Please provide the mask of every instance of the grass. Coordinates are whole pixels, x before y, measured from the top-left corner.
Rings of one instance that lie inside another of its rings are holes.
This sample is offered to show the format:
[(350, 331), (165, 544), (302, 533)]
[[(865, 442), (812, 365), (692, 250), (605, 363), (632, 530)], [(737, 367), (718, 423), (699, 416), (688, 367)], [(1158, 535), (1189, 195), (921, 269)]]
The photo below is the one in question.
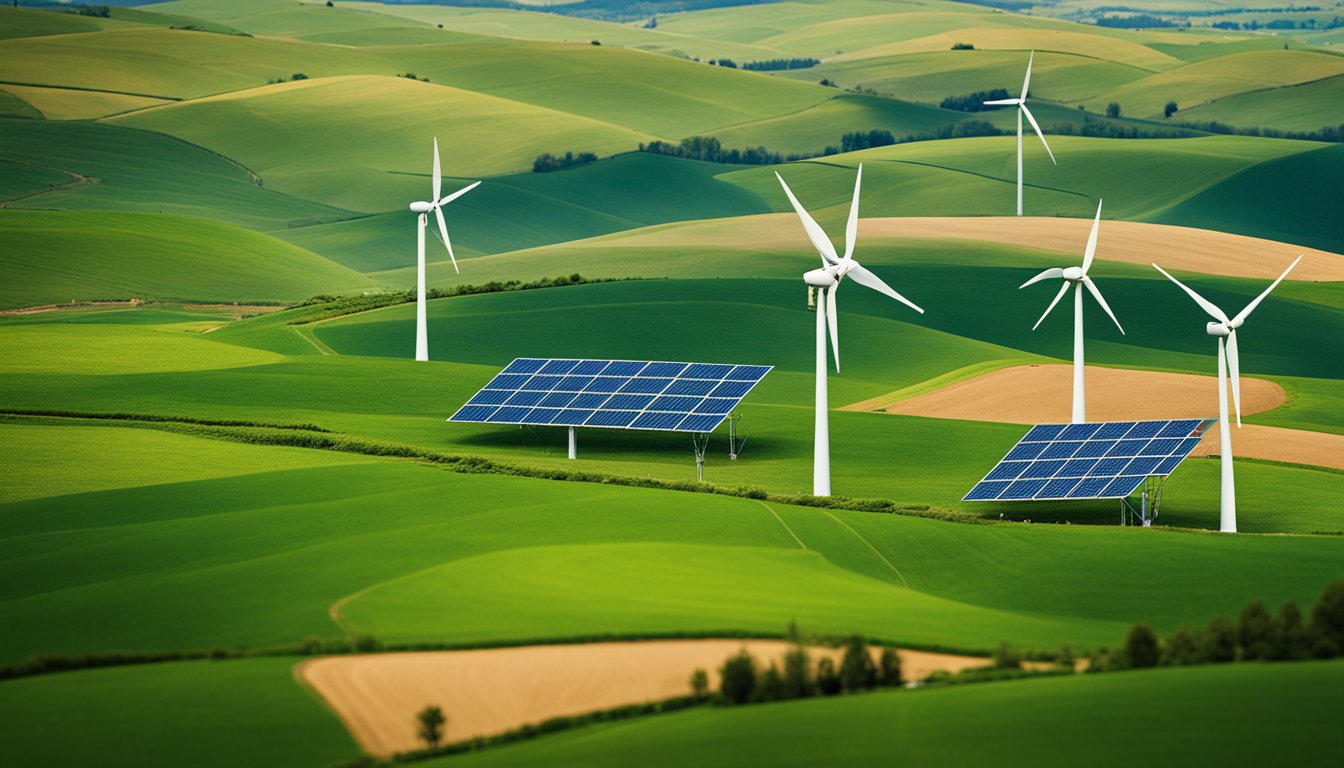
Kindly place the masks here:
[[(734, 708), (704, 708), (640, 720), (593, 727), (517, 745), (430, 762), (429, 766), (498, 766), (544, 764), (555, 766), (613, 766), (626, 764), (732, 766), (747, 760), (781, 766), (809, 766), (838, 760), (853, 766), (994, 764), (1032, 766), (1124, 766), (1151, 762), (1211, 765), (1291, 759), (1296, 766), (1328, 766), (1335, 760), (1330, 717), (1338, 702), (1344, 664), (1332, 662), (1272, 666), (1260, 664), (1147, 671), (1015, 681), (914, 692), (895, 692)], [(1143, 713), (1145, 736), (1139, 740), (1116, 725), (1137, 713)], [(967, 723), (974, 723), (974, 738), (967, 738)]]
[[(212, 301), (293, 301), (322, 292), (375, 288), (369, 279), (304, 250), (265, 235), (212, 221), (173, 215), (80, 212), (0, 211), (0, 269), (7, 278), (0, 292), (0, 306), (11, 308), (79, 300), (149, 298)], [(53, 263), (52, 253), (63, 254), (59, 263)]]
[[(263, 231), (332, 221), (353, 215), (348, 211), (285, 195), (263, 186), (256, 175), (234, 161), (178, 139), (151, 132), (98, 123), (15, 120), (0, 120), (0, 157), (42, 168), (53, 176), (41, 184), (66, 183), (84, 176), (84, 182), (7, 204), (10, 208), (119, 211), (180, 214), (212, 219)], [(42, 187), (33, 183), (13, 193), (38, 191)]]
[(1312, 131), (1326, 126), (1339, 125), (1340, 113), (1329, 106), (1344, 96), (1344, 76), (1336, 76), (1298, 85), (1246, 92), (1195, 106), (1190, 110), (1182, 109), (1175, 119), (1200, 122), (1213, 121), (1240, 127), (1271, 127), (1283, 130)]
[(226, 768), (244, 764), (263, 768), (301, 766), (318, 768), (358, 757), (360, 751), (337, 719), (289, 675), (294, 659), (253, 659), (227, 662), (187, 662), (83, 671), (6, 682), (0, 686), (0, 713), (11, 730), (0, 746), (0, 761), (10, 765), (82, 766), (194, 766)]
[(170, 103), (162, 99), (124, 94), (72, 89), (7, 85), (5, 89), (21, 98), (38, 110), (47, 120), (85, 120)]
[(887, 130), (897, 137), (931, 134), (939, 128), (959, 121), (966, 116), (960, 113), (884, 98), (844, 94), (800, 112), (735, 126), (715, 134), (726, 147), (763, 146), (782, 153), (819, 153), (828, 147), (840, 147), (843, 133), (881, 129)]

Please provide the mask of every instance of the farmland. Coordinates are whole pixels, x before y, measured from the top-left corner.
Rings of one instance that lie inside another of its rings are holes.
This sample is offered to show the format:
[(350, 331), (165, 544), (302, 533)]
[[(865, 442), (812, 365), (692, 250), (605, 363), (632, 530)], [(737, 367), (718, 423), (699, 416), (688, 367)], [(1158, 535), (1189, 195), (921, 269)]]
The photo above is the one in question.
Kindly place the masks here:
[[(178, 0), (92, 14), (0, 7), (0, 442), (0, 715), (9, 723), (2, 764), (337, 766), (361, 759), (361, 746), (295, 667), (314, 656), (662, 638), (781, 638), (791, 624), (818, 643), (857, 633), (884, 645), (987, 657), (1004, 643), (1045, 661), (1067, 648), (1104, 666), (1137, 621), (1161, 636), (1239, 614), (1250, 600), (1309, 608), (1344, 571), (1344, 470), (1301, 446), (1334, 446), (1344, 433), (1344, 240), (1339, 95), (1344, 59), (1314, 38), (1208, 29), (1122, 29), (952, 2), (774, 2), (645, 14), (636, 3), (585, 4), (580, 10), (277, 0)], [(638, 716), (420, 764), (807, 764), (964, 763), (1133, 765), (1136, 761), (1329, 763), (1342, 669), (1337, 660), (1112, 671)], [(1094, 277), (1125, 331), (1086, 300), (1083, 327), (1098, 414), (1107, 373), (1141, 375), (1174, 414), (1213, 417), (1215, 347), (1201, 310), (1148, 264), (1154, 260), (1231, 315), (1249, 303), (1300, 253), (1304, 259), (1239, 331), (1246, 428), (1233, 434), (1237, 488), (1239, 535), (1218, 535), (1221, 465), (1207, 445), (1165, 481), (1155, 528), (1126, 525), (1118, 500), (968, 503), (961, 498), (1036, 420), (1067, 421), (1065, 391), (1001, 393), (932, 413), (920, 399), (1066, 366), (1073, 338), (1066, 305), (1032, 330), (1052, 290), (1018, 286), (1045, 268), (1078, 264), (1098, 200), (1104, 201)], [(685, 360), (774, 366), (737, 409), (731, 459), (727, 423), (710, 435), (701, 483), (687, 434), (582, 428), (570, 461), (564, 428), (444, 422), (515, 357)], [(858, 167), (864, 167), (856, 259), (927, 311), (921, 315), (857, 285), (839, 291), (840, 362), (828, 378), (833, 500), (812, 497), (815, 319), (799, 276), (819, 263), (775, 177), (781, 175), (829, 234), (843, 232)], [(430, 225), (427, 244), (429, 363), (412, 360), (416, 287), (413, 201), (428, 199), (433, 139), (443, 155), (444, 192), (483, 182), (444, 208), (458, 270)], [(974, 92), (1018, 89), (1029, 51), (1036, 50), (1030, 98), (1058, 164), (1030, 134), (1024, 139), (1024, 218), (1010, 218), (1017, 180), (1013, 111), (961, 112)], [(573, 166), (548, 171), (538, 156), (569, 153)], [(1141, 710), (1146, 738), (1114, 726)]]

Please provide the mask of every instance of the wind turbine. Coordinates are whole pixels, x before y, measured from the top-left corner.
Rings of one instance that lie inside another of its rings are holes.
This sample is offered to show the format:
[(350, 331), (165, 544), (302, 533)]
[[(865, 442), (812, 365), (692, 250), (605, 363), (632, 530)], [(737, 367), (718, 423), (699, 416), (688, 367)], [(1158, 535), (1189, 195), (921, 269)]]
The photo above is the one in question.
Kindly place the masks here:
[(822, 259), (823, 267), (807, 272), (804, 276), (805, 283), (818, 290), (816, 305), (816, 380), (813, 496), (830, 496), (830, 488), (826, 340), (828, 327), (837, 372), (839, 368), (836, 292), (841, 281), (848, 275), (856, 282), (897, 300), (922, 313), (922, 309), (899, 294), (874, 274), (853, 259), (858, 220), (858, 208), (862, 168), (860, 164), (856, 178), (852, 202), (847, 224), (844, 257), (839, 257), (827, 235), (801, 205), (781, 176), (775, 173), (802, 223), (803, 228)]
[(1046, 149), (1051, 159), (1053, 164), (1057, 164), (1038, 124), (1034, 117), (1026, 105), (1031, 75), (1032, 62), (1034, 58), (1034, 50), (1030, 55), (1022, 89), (1019, 97), (1008, 99), (985, 101), (984, 105), (1014, 105), (1018, 107), (1017, 120), (1017, 216), (1023, 216), (1023, 182), (1022, 117), (1025, 115)]
[(1020, 289), (1042, 280), (1053, 278), (1063, 278), (1063, 283), (1055, 297), (1033, 327), (1033, 332), (1048, 315), (1072, 285), (1074, 289), (1074, 353), (1072, 423), (1086, 422), (1085, 409), (1083, 311), (1082, 288), (1086, 287), (1123, 335), (1124, 331), (1093, 281), (1087, 274), (1095, 255), (1102, 203), (1099, 199), (1098, 208), (1086, 246), (1082, 266), (1047, 269), (1024, 283)]
[(425, 235), (429, 211), (435, 214), (441, 238), (446, 247), (455, 271), (459, 271), (456, 263), (442, 211), (443, 206), (479, 185), (479, 180), (441, 199), (441, 172), (439, 151), (436, 137), (434, 143), (434, 158), (432, 176), (432, 197), (430, 201), (412, 202), (409, 207), (411, 211), (418, 214), (417, 237), (417, 317), (415, 359), (419, 361), (428, 361), (426, 300)]
[(1230, 375), (1238, 428), (1241, 426), (1240, 407), (1239, 364), (1236, 331), (1256, 307), (1292, 270), (1302, 260), (1300, 254), (1277, 279), (1238, 314), (1231, 319), (1219, 308), (1179, 281), (1154, 263), (1154, 267), (1183, 290), (1217, 322), (1206, 323), (1206, 332), (1218, 339), (1219, 422), (1221, 485), (1220, 499), (1220, 531), (1225, 532), (1236, 532), (1236, 504), (1227, 401), (1227, 379)]

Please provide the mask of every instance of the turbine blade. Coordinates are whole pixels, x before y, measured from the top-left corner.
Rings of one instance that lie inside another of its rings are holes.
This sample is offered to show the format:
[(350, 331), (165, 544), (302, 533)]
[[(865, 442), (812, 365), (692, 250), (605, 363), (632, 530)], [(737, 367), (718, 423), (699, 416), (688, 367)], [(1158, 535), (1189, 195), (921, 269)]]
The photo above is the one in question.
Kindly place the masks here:
[(1039, 281), (1052, 278), (1062, 278), (1064, 270), (1057, 267), (1045, 270), (1021, 285), (1019, 289), (1024, 288)]
[(901, 295), (889, 286), (876, 275), (858, 263), (853, 263), (846, 274), (858, 283), (875, 290), (901, 302), (920, 313), (924, 313), (923, 309)]
[(1038, 327), (1058, 303), (1070, 287), (1070, 283), (1065, 281), (1061, 286), (1059, 291), (1054, 298), (1045, 311), (1032, 328), (1033, 332)]
[(433, 209), (436, 216), (439, 232), (450, 256), (455, 272), (460, 273), (455, 258), (451, 244), (449, 239), (443, 214), (440, 207), (436, 206)]
[(481, 184), (481, 181), (477, 181), (456, 191), (441, 199), (438, 199), (436, 205), (439, 206), (445, 205), (460, 197)]
[(1023, 85), (1021, 90), (1020, 97), (1023, 101), (1027, 98), (1031, 76), (1032, 65), (1034, 58), (1034, 49), (1030, 54)]
[(1088, 290), (1112, 320), (1124, 336), (1125, 332), (1112, 311), (1091, 278), (1084, 275), (1083, 282)]
[(1284, 279), (1300, 261), (1302, 257), (1300, 254), (1289, 267), (1267, 288), (1240, 312), (1230, 323), (1234, 328), (1239, 327), (1264, 298)]
[(432, 178), (433, 190), (432, 200), (438, 200), (441, 194), (441, 175), (440, 156), (436, 138), (434, 138), (433, 147), (434, 145), (434, 152)]
[(988, 105), (1019, 105), (1022, 99), (1014, 98), (1009, 99), (1005, 99), (984, 101), (983, 104)]
[(838, 324), (836, 306), (836, 291), (838, 287), (838, 283), (827, 289), (827, 317), (830, 339), (837, 373), (840, 369), (838, 346)]
[(1236, 413), (1237, 425), (1241, 427), (1240, 398), (1239, 373), (1239, 357), (1235, 329), (1228, 334), (1226, 349), (1233, 399)]
[(862, 164), (860, 164), (857, 172), (851, 207), (847, 223), (844, 259), (848, 260), (852, 258), (856, 240), (860, 191), (862, 171)]
[(1085, 277), (1093, 260), (1096, 248), (1102, 204), (1100, 199), (1096, 215), (1087, 243), (1082, 267), (1082, 271)]
[(1224, 312), (1215, 305), (1202, 297), (1154, 263), (1151, 265), (1177, 285), (1195, 300), (1196, 303), (1215, 319), (1225, 323), (1229, 322), (1229, 320)]
[(822, 258), (824, 264), (837, 264), (839, 260), (832, 243), (821, 228), (802, 206), (780, 174), (776, 171), (776, 175), (793, 207), (801, 220), (804, 230)]
[(1057, 164), (1052, 152), (1037, 122), (1032, 114), (1023, 102), (1019, 107), (1025, 115), (1038, 136), (1047, 150), (1053, 164)]

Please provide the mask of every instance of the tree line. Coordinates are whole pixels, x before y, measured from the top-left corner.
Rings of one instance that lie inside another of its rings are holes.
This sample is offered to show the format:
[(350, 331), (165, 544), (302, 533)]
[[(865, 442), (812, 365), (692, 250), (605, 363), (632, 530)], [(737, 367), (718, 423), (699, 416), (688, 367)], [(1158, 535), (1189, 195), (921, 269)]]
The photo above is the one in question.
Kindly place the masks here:
[(984, 105), (984, 101), (1006, 99), (1011, 97), (1008, 91), (1002, 88), (978, 91), (958, 96), (948, 96), (942, 100), (939, 107), (966, 112), (977, 112), (995, 109), (996, 107)]
[(598, 157), (595, 153), (587, 151), (578, 152), (566, 151), (563, 156), (550, 153), (544, 153), (535, 158), (532, 169), (534, 173), (540, 173), (566, 169), (597, 161)]
[(744, 62), (741, 68), (745, 70), (756, 71), (775, 71), (811, 68), (821, 63), (819, 59), (808, 57), (796, 57)]

